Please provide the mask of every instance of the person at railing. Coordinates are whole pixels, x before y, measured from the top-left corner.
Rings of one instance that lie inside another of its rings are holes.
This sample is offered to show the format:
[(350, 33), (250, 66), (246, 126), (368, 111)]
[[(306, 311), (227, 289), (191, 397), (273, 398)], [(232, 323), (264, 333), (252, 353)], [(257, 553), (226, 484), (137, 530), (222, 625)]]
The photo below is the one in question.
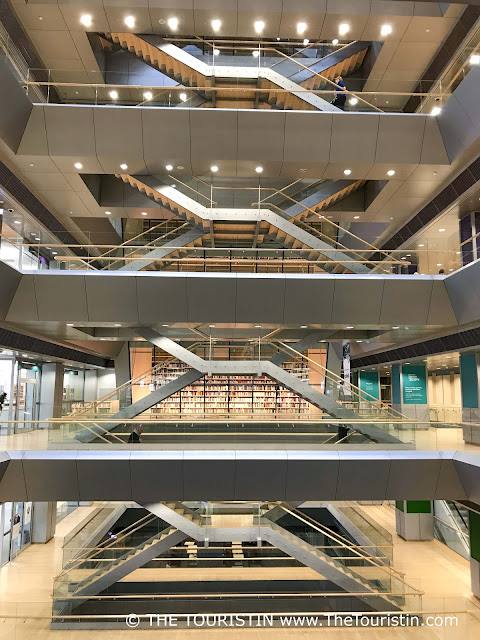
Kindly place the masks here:
[(141, 435), (142, 435), (144, 431), (143, 427), (140, 424), (139, 426), (134, 428), (128, 439), (128, 443), (140, 443), (141, 441)]
[(341, 76), (339, 74), (334, 81), (337, 86), (335, 89), (335, 97), (331, 104), (342, 110), (345, 110), (345, 105), (347, 97), (346, 90), (346, 86)]

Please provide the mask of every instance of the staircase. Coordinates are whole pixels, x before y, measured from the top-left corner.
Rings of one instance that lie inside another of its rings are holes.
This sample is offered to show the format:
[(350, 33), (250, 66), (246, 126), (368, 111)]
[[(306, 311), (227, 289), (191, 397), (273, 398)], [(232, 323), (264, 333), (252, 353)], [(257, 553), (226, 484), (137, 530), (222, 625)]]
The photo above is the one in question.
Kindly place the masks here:
[[(157, 36), (138, 35), (130, 33), (111, 32), (103, 34), (105, 39), (120, 46), (141, 60), (185, 87), (198, 88), (199, 93), (210, 101), (211, 106), (228, 106), (224, 102), (239, 101), (247, 102), (243, 106), (249, 108), (253, 107), (270, 106), (275, 108), (300, 110), (337, 111), (338, 109), (327, 101), (316, 95), (305, 91), (303, 87), (270, 68), (259, 67), (209, 66), (181, 49)], [(214, 86), (220, 86), (220, 92), (210, 90)], [(257, 93), (258, 88), (263, 90)], [(204, 103), (202, 107), (208, 106)]]
[[(234, 225), (239, 222), (243, 224), (249, 221), (266, 225), (265, 236), (275, 239), (287, 248), (302, 249), (312, 249), (308, 252), (300, 252), (301, 257), (314, 261), (321, 260), (325, 262), (318, 267), (326, 272), (343, 273), (369, 273), (370, 269), (366, 264), (352, 263), (352, 257), (331, 245), (332, 240), (328, 236), (324, 236), (330, 243), (313, 235), (303, 228), (289, 221), (288, 214), (283, 216), (268, 209), (253, 210), (219, 209), (212, 211), (175, 189), (164, 185), (154, 187), (147, 183), (157, 181), (150, 176), (136, 177), (126, 174), (122, 174), (117, 177), (161, 205), (174, 214), (205, 233), (212, 233), (213, 225), (217, 223)], [(353, 190), (355, 183), (351, 185), (344, 185), (342, 180), (341, 191)], [(327, 197), (330, 202), (334, 194), (329, 191)], [(328, 265), (328, 261), (335, 261), (336, 264)], [(146, 261), (142, 261), (145, 267)]]

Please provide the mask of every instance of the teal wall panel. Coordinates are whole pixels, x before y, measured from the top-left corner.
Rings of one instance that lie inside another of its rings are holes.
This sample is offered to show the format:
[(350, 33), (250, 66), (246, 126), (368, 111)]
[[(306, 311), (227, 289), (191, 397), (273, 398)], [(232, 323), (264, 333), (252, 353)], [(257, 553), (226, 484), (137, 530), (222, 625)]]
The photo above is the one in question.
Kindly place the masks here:
[(469, 408), (479, 408), (478, 385), (478, 380), (476, 356), (474, 353), (460, 354), (460, 369), (461, 379), (462, 401), (462, 407)]
[(402, 365), (402, 380), (403, 402), (405, 404), (427, 404), (427, 388), (426, 367), (419, 365)]

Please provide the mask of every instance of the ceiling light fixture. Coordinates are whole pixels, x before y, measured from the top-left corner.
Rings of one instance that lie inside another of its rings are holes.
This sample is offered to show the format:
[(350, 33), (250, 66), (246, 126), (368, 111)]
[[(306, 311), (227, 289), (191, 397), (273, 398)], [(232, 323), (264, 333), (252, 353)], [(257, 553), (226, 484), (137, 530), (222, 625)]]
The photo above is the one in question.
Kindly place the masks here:
[(111, 215), (111, 211), (105, 211), (106, 216), (107, 215)]
[(265, 25), (264, 21), (255, 21), (254, 24), (254, 28), (256, 33), (258, 34), (262, 33), (263, 29), (264, 29)]
[(304, 329), (308, 328), (308, 325), (302, 325), (301, 328)]
[(361, 217), (357, 215), (358, 216), (354, 216), (354, 219), (358, 219)]
[(252, 56), (255, 57), (259, 57), (260, 55), (260, 51), (257, 49), (252, 51)]
[(263, 167), (259, 166), (258, 165), (255, 169), (256, 172), (258, 173), (262, 173), (263, 171)]
[(217, 326), (214, 324), (209, 324), (210, 329), (211, 328), (215, 328)]
[(398, 329), (401, 327), (397, 326), (393, 326), (392, 329)]
[(431, 113), (432, 116), (436, 116), (440, 114), (442, 109), (441, 108), (441, 107), (436, 106), (432, 108)]
[(92, 16), (89, 14), (83, 14), (80, 19), (81, 24), (85, 26), (86, 27), (90, 27), (92, 24)]
[(118, 92), (115, 90), (113, 90), (109, 92), (109, 95), (112, 100), (117, 100), (118, 98)]
[(180, 93), (179, 96), (180, 100), (184, 102), (186, 101), (188, 97), (186, 93), (184, 92)]
[(169, 324), (162, 324), (162, 327), (169, 327)]
[(216, 48), (213, 51), (213, 55), (216, 56), (220, 54), (220, 50)]
[(145, 91), (143, 94), (144, 100), (148, 101), (152, 99), (153, 97), (153, 93), (149, 91)]
[(308, 38), (307, 40), (306, 37), (303, 41), (303, 45), (306, 47), (309, 43), (310, 42)]
[(211, 25), (213, 29), (215, 32), (219, 31), (220, 28), (222, 23), (221, 22), (219, 19), (214, 19), (211, 21)]
[(480, 63), (480, 55), (476, 54), (472, 54), (469, 60), (470, 64), (475, 65), (479, 65)]
[(297, 32), (299, 35), (303, 35), (305, 32), (307, 28), (307, 24), (304, 22), (300, 22), (298, 23), (297, 24)]
[(173, 166), (171, 164), (167, 164), (165, 167), (166, 170), (169, 171), (173, 170)]
[(337, 45), (339, 41), (337, 40), (339, 39), (333, 39), (332, 42), (333, 45)]
[(78, 162), (74, 164), (74, 167), (79, 170), (83, 168), (83, 167), (82, 163)]
[(387, 171), (387, 175), (390, 176), (390, 177), (395, 175), (395, 170), (391, 170), (393, 169)]
[(345, 169), (344, 172), (345, 175), (350, 175), (352, 173), (351, 169)]
[(381, 34), (382, 36), (386, 36), (392, 33), (393, 30), (391, 25), (389, 24), (383, 24), (381, 28)]
[(73, 323), (66, 323), (66, 326), (71, 327), (75, 326), (74, 325)]
[(354, 329), (354, 326), (347, 326), (346, 329)]
[(440, 227), (439, 232), (443, 232), (447, 229), (444, 228), (441, 228)]
[(167, 19), (167, 23), (171, 30), (173, 31), (177, 30), (179, 23), (179, 22), (178, 18), (174, 17)]
[(349, 104), (353, 106), (355, 106), (358, 102), (358, 98), (354, 97), (353, 97), (349, 99)]
[(341, 23), (339, 26), (339, 34), (342, 35), (342, 36), (347, 34), (350, 30), (350, 25), (347, 23)]
[(128, 15), (130, 16), (126, 16), (124, 20), (125, 25), (130, 28), (134, 28), (135, 24), (135, 20), (134, 16)]
[(147, 216), (149, 214), (146, 212), (141, 212), (142, 217), (143, 216)]
[(424, 244), (419, 244), (418, 247), (424, 247)]
[(126, 170), (128, 169), (128, 165), (124, 163), (123, 162), (120, 166), (120, 167), (122, 170)]
[(255, 325), (255, 328), (260, 328), (263, 326), (259, 325)]
[(210, 170), (213, 174), (214, 173), (218, 172), (218, 166), (214, 165), (213, 164), (210, 168)]

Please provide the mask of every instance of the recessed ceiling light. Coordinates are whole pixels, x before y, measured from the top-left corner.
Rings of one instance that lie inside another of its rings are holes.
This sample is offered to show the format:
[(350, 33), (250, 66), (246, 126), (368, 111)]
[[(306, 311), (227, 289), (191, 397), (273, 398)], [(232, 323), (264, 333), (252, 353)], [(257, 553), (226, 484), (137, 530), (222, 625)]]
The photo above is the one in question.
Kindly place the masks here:
[(52, 250), (52, 255), (57, 255), (57, 252), (53, 251)]
[(364, 341), (360, 340), (355, 341), (358, 343), (362, 343)]
[(107, 215), (111, 215), (111, 211), (105, 211), (106, 216)]
[(21, 223), (19, 220), (15, 220), (14, 223), (17, 224), (21, 224)]
[(401, 327), (397, 326), (393, 326), (392, 329), (398, 329)]
[(357, 215), (358, 216), (354, 216), (354, 219), (358, 219), (361, 217)]
[(407, 365), (410, 365), (410, 362), (406, 362), (403, 364)]
[(440, 227), (439, 232), (444, 232), (445, 230), (445, 228), (441, 228)]
[(358, 98), (354, 97), (353, 97), (349, 99), (349, 104), (353, 106), (355, 106), (358, 102)]
[(119, 323), (115, 323), (114, 326), (119, 327), (122, 325)]
[(176, 188), (176, 184), (172, 184), (170, 185), (172, 189), (173, 187), (175, 189)]
[(75, 325), (72, 323), (67, 323), (66, 326), (72, 327)]
[(435, 266), (440, 267), (442, 266), (442, 263), (436, 263), (438, 264)]
[(350, 175), (352, 173), (351, 169), (345, 169), (344, 172), (345, 175)]
[(148, 101), (152, 99), (153, 97), (153, 93), (150, 91), (145, 91), (143, 94), (144, 100)]
[(132, 28), (135, 26), (135, 17), (130, 15), (125, 17), (124, 22), (127, 27)]
[(74, 164), (74, 167), (79, 170), (83, 168), (83, 167), (82, 163), (78, 162)]
[(184, 168), (184, 166), (180, 165), (178, 165), (177, 168), (179, 170), (183, 170)]
[(354, 326), (347, 326), (346, 329), (354, 329)]
[(123, 162), (120, 166), (120, 167), (122, 170), (126, 170), (128, 169), (128, 165), (124, 163)]
[(345, 35), (349, 32), (350, 28), (350, 25), (347, 23), (341, 23), (339, 26), (339, 34), (341, 35)]
[(173, 166), (171, 164), (167, 164), (165, 167), (166, 170), (169, 171), (173, 170)]
[(259, 57), (260, 55), (260, 51), (257, 49), (252, 51), (252, 56), (255, 57)]
[(218, 166), (214, 165), (213, 165), (210, 167), (210, 171), (214, 173), (218, 172)]
[(388, 176), (392, 176), (395, 175), (395, 170), (388, 170), (387, 173)]
[(424, 247), (424, 244), (419, 244), (418, 247)]
[(214, 328), (217, 326), (214, 324), (210, 324), (209, 326), (210, 328)]
[(216, 48), (214, 49), (213, 50), (213, 55), (216, 56), (220, 54), (220, 50)]
[(221, 22), (219, 19), (214, 19), (211, 21), (211, 25), (214, 31), (219, 31), (220, 28), (222, 23)]
[(308, 325), (302, 325), (301, 328), (303, 329), (308, 328)]
[(179, 96), (180, 100), (184, 102), (186, 101), (188, 97), (186, 93), (184, 92), (180, 93)]
[(263, 167), (259, 166), (258, 165), (255, 169), (256, 172), (258, 173), (262, 173), (263, 171)]
[(169, 327), (169, 324), (162, 324), (162, 327)]
[(149, 214), (146, 212), (141, 212), (142, 217), (143, 216), (147, 216)]
[(310, 41), (308, 40), (310, 39), (304, 39), (303, 41), (303, 45), (306, 46), (308, 45)]
[(261, 328), (261, 325), (255, 325), (255, 328)]
[(87, 27), (90, 27), (92, 24), (92, 16), (89, 14), (83, 14), (80, 19), (81, 24)]
[(113, 90), (109, 92), (109, 95), (112, 100), (117, 100), (118, 98), (118, 92), (115, 90)]
[(259, 34), (262, 32), (265, 26), (265, 25), (264, 21), (255, 21), (254, 24), (254, 28), (256, 33)]
[(431, 113), (432, 116), (436, 116), (441, 113), (441, 107), (437, 106), (436, 106), (432, 108)]
[(475, 65), (476, 65), (480, 64), (480, 55), (476, 54), (472, 54), (474, 55), (471, 55), (469, 60), (470, 64)]
[(171, 30), (174, 31), (178, 28), (179, 21), (178, 18), (174, 17), (167, 19), (167, 23)]
[(300, 22), (298, 23), (297, 24), (297, 32), (299, 35), (303, 35), (305, 32), (307, 28), (307, 24), (304, 22)]
[(393, 30), (391, 25), (389, 24), (383, 24), (381, 28), (381, 34), (382, 36), (386, 36), (392, 33)]
[(339, 41), (337, 40), (339, 39), (333, 39), (332, 42), (333, 45), (337, 45)]

